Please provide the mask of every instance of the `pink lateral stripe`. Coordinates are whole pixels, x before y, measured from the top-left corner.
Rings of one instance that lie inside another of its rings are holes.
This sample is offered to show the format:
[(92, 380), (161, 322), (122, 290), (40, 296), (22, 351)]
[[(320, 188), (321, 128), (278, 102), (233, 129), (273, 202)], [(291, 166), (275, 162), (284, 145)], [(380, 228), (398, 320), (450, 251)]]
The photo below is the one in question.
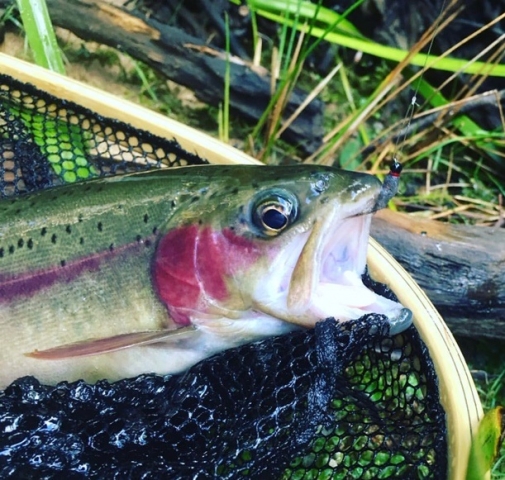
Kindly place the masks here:
[(57, 283), (67, 282), (71, 282), (85, 272), (91, 272), (99, 270), (102, 263), (113, 256), (123, 253), (129, 250), (134, 250), (142, 247), (142, 243), (135, 242), (110, 250), (103, 251), (67, 263), (63, 266), (59, 265), (31, 272), (28, 271), (18, 275), (10, 275), (0, 274), (0, 303), (7, 303), (21, 296), (32, 296), (36, 294), (40, 291), (48, 288)]

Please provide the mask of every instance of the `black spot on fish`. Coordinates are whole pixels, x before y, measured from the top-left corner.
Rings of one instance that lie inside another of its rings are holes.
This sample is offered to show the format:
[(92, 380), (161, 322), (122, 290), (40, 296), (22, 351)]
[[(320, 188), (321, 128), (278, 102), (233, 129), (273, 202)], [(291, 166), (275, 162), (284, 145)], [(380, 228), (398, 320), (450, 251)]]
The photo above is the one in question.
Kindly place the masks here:
[(231, 190), (231, 194), (235, 195), (238, 194), (239, 190), (238, 187), (236, 187)]
[(54, 244), (56, 244), (57, 239), (57, 235), (55, 234), (54, 233), (51, 237), (51, 242)]
[(112, 242), (109, 246), (109, 251), (112, 252), (114, 251), (114, 245)]
[(171, 208), (175, 208), (176, 204), (176, 202), (177, 201), (173, 200), (171, 202)]
[(45, 236), (47, 232), (47, 228), (45, 227), (44, 226), (41, 230), (41, 236)]
[(20, 214), (22, 210), (21, 209), (17, 209), (15, 212), (16, 215), (19, 215)]
[(191, 203), (194, 203), (200, 200), (200, 197), (199, 196), (195, 196), (191, 199)]
[(144, 223), (148, 223), (149, 217), (147, 213), (146, 213), (143, 218)]
[(144, 241), (146, 247), (150, 247), (151, 245), (151, 241), (148, 239), (146, 239), (145, 242)]
[(158, 228), (156, 227), (154, 227), (152, 231), (153, 235), (156, 235), (158, 231)]
[(67, 234), (71, 234), (71, 226), (69, 225), (67, 225), (65, 229), (65, 230)]
[(142, 239), (141, 235), (137, 235), (136, 238), (137, 243), (139, 243), (143, 240)]
[(4, 256), (4, 248), (2, 248), (4, 247), (0, 248), (0, 258), (3, 258)]
[(78, 222), (81, 223), (82, 223), (83, 219), (83, 218), (82, 214), (79, 214), (78, 217)]
[(19, 239), (17, 244), (18, 248), (22, 248), (24, 245), (24, 240), (21, 238)]
[(29, 207), (32, 208), (35, 206), (36, 202), (32, 200), (31, 202), (30, 200)]
[(52, 196), (50, 200), (53, 201), (57, 200), (59, 198), (57, 197), (59, 196), (56, 195)]
[(251, 184), (253, 188), (258, 189), (259, 187), (259, 185), (257, 181), (253, 181), (252, 184)]
[(82, 237), (80, 237), (79, 242), (81, 245), (84, 244), (84, 238)]
[(329, 197), (323, 197), (320, 199), (320, 203), (322, 204), (326, 204), (329, 200)]
[(13, 254), (15, 249), (13, 245), (10, 245), (8, 249), (9, 254)]
[(98, 231), (101, 232), (103, 231), (103, 226), (102, 222), (98, 222), (97, 227)]
[(30, 239), (28, 239), (27, 244), (27, 248), (31, 250), (33, 247), (33, 241), (30, 237)]
[(66, 262), (65, 260), (61, 260), (60, 265), (62, 266), (60, 267), (64, 267), (66, 266)]
[(198, 222), (199, 225), (202, 225), (203, 223), (202, 219), (199, 219)]

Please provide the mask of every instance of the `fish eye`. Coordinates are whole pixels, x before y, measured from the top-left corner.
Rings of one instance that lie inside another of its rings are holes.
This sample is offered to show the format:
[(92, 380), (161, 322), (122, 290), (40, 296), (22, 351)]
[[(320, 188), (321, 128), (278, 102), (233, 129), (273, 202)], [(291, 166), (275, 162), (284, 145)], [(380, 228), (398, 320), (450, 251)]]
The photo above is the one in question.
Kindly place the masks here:
[(275, 236), (279, 234), (297, 219), (298, 213), (298, 200), (294, 196), (284, 192), (277, 192), (274, 194), (270, 194), (266, 196), (262, 196), (256, 200), (253, 206), (252, 215), (253, 222), (258, 229), (266, 236)]

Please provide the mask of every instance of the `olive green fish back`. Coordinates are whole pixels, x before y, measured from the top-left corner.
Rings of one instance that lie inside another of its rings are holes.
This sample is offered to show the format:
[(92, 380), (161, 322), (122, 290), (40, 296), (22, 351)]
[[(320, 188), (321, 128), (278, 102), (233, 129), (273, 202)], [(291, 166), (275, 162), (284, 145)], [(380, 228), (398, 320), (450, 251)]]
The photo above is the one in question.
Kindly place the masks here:
[[(448, 464), (445, 414), (440, 403), (436, 373), (427, 350), (413, 327), (390, 339), (385, 321), (379, 317), (346, 324), (326, 322), (311, 330), (230, 350), (197, 365), (185, 375), (168, 378), (145, 376), (112, 384), (87, 385), (81, 382), (45, 388), (32, 380), (13, 384), (0, 397), (0, 474), (29, 478), (58, 478), (64, 474), (84, 478), (166, 477), (175, 478), (262, 478), (307, 479), (445, 478)], [(79, 105), (66, 102), (0, 74), (0, 199), (97, 177), (155, 168), (206, 163), (203, 159), (183, 150), (176, 141), (160, 138), (110, 118), (104, 118)], [(385, 288), (368, 280), (375, 290)]]

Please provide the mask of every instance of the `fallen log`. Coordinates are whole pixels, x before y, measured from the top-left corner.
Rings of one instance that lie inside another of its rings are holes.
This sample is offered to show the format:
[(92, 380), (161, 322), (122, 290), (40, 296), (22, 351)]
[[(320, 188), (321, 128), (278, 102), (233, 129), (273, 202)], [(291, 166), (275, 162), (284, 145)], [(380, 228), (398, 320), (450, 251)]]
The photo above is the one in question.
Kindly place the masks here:
[[(187, 34), (179, 29), (159, 22), (153, 19), (141, 18), (124, 9), (99, 0), (47, 0), (47, 4), (53, 24), (68, 30), (84, 40), (98, 42), (118, 49), (145, 63), (168, 78), (191, 89), (200, 100), (211, 105), (217, 106), (222, 102), (225, 89), (224, 81), (227, 62), (224, 52), (210, 48), (199, 39)], [(253, 122), (257, 122), (264, 112), (271, 98), (271, 79), (265, 69), (255, 68), (233, 56), (230, 62), (230, 107), (233, 113)], [(323, 102), (317, 99), (310, 102), (297, 119), (286, 129), (284, 137), (288, 142), (299, 147), (306, 152), (313, 152), (321, 143), (323, 135)], [(295, 88), (288, 100), (285, 111), (286, 118), (298, 108), (308, 95), (300, 89)], [(5, 8), (13, 2), (9, 0), (0, 0), (0, 8)]]
[(428, 295), (451, 329), (454, 334), (462, 336), (496, 338), (505, 339), (505, 229), (448, 224), (414, 217), (405, 214), (384, 210), (377, 213), (372, 224), (372, 234), (414, 278)]

